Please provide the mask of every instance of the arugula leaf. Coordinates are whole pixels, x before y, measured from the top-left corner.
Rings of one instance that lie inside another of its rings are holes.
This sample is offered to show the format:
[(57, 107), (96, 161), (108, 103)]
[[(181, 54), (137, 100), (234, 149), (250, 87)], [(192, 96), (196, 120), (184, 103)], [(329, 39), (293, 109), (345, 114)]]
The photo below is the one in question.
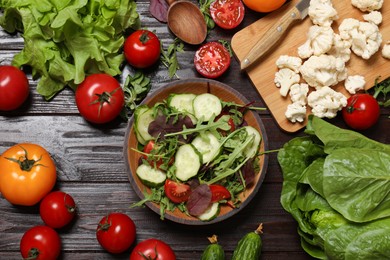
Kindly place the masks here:
[(179, 38), (175, 38), (174, 42), (168, 46), (168, 48), (166, 52), (163, 48), (163, 44), (161, 44), (161, 61), (168, 69), (170, 79), (171, 78), (175, 77), (174, 76), (178, 77), (176, 74), (177, 70), (181, 69), (180, 68), (179, 63), (177, 57), (177, 53), (180, 52), (184, 52), (184, 44)]
[[(375, 85), (374, 89), (375, 91), (373, 95), (374, 98), (377, 99), (379, 105), (385, 107), (386, 107), (390, 106), (390, 97), (388, 100), (388, 96), (390, 93), (390, 78), (387, 79), (379, 83), (378, 82), (379, 78), (375, 80)], [(383, 96), (381, 97), (383, 98), (379, 99), (379, 95)]]
[(199, 0), (199, 8), (204, 17), (207, 27), (208, 31), (209, 31), (215, 28), (215, 23), (211, 16), (210, 11), (210, 4), (216, 0)]

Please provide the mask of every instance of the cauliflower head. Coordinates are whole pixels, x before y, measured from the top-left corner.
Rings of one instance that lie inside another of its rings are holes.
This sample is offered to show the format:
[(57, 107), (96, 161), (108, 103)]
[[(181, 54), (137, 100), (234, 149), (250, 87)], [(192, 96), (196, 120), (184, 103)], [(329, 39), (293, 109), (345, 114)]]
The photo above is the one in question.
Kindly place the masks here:
[(330, 55), (323, 54), (319, 56), (311, 56), (308, 60), (304, 62), (300, 69), (301, 74), (303, 79), (311, 86), (317, 89), (322, 87), (335, 85), (341, 81), (345, 80), (347, 77), (347, 69), (343, 60)]
[(294, 103), (298, 103), (302, 105), (306, 105), (307, 103), (307, 95), (309, 91), (309, 87), (308, 84), (304, 83), (299, 83), (301, 84), (295, 84), (291, 86), (290, 91), (290, 97), (292, 102)]
[(334, 118), (337, 114), (337, 112), (347, 105), (347, 98), (341, 93), (336, 91), (329, 87), (324, 87), (310, 93), (308, 97), (308, 104), (312, 109), (312, 113), (316, 116), (322, 118), (326, 117), (327, 118)]
[(351, 94), (356, 94), (357, 91), (362, 90), (364, 89), (366, 82), (364, 77), (360, 75), (354, 75), (352, 76), (348, 76), (346, 80), (345, 81), (345, 85), (344, 85), (347, 91)]
[(293, 123), (299, 122), (303, 122), (304, 121), (306, 117), (306, 113), (307, 109), (306, 106), (298, 103), (292, 103), (287, 106), (287, 109), (285, 113), (286, 118)]
[(339, 34), (334, 34), (334, 40), (332, 48), (326, 53), (333, 56), (340, 58), (345, 62), (348, 62), (350, 59), (351, 55), (351, 51), (350, 46), (351, 48), (351, 42), (342, 39)]
[(310, 5), (308, 9), (308, 14), (313, 24), (321, 26), (331, 26), (334, 20), (338, 19), (338, 14), (331, 1), (332, 0), (311, 0)]
[(318, 55), (324, 54), (330, 50), (333, 44), (334, 35), (334, 31), (331, 27), (327, 27), (315, 25), (311, 26), (307, 35), (307, 39), (305, 43), (298, 48), (298, 56), (304, 59), (308, 58), (313, 55), (320, 56)]
[(377, 11), (371, 11), (370, 13), (363, 15), (363, 19), (368, 22), (370, 22), (374, 24), (379, 25), (381, 24), (383, 20), (383, 16), (382, 16), (381, 12)]
[(351, 4), (357, 8), (364, 12), (370, 11), (377, 10), (381, 9), (383, 4), (384, 0), (351, 0)]
[(382, 51), (382, 56), (385, 58), (390, 59), (390, 41), (389, 41), (383, 46)]
[(286, 55), (282, 55), (277, 59), (276, 64), (276, 66), (280, 69), (284, 68), (288, 68), (292, 70), (297, 73), (299, 73), (299, 69), (302, 64), (302, 59), (298, 57), (290, 56)]
[(280, 88), (280, 94), (284, 97), (286, 97), (289, 91), (291, 86), (300, 81), (300, 75), (292, 70), (288, 68), (283, 68), (281, 69), (275, 73), (275, 77), (274, 81), (276, 86)]

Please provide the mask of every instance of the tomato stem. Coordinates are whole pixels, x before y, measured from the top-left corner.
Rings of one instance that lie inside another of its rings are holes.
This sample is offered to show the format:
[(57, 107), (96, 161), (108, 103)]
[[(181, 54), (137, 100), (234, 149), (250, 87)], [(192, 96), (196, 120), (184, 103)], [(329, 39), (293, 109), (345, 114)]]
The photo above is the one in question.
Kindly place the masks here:
[(110, 104), (110, 100), (112, 96), (120, 87), (113, 90), (114, 91), (108, 92), (104, 91), (103, 93), (99, 94), (95, 94), (97, 97), (97, 99), (91, 102), (90, 105), (93, 105), (99, 103), (98, 116), (99, 117), (100, 117), (100, 113), (102, 108), (105, 102), (106, 103)]
[(31, 248), (28, 253), (28, 257), (23, 259), (26, 260), (31, 260), (36, 259), (38, 258), (40, 253), (39, 250), (40, 249), (35, 248)]
[(37, 164), (42, 158), (42, 154), (38, 160), (28, 159), (28, 153), (26, 149), (21, 146), (25, 153), (25, 155), (20, 157), (19, 159), (9, 158), (6, 157), (6, 160), (7, 159), (18, 164), (23, 171), (31, 171), (32, 168), (36, 166), (41, 166), (45, 167), (45, 166), (41, 164)]
[(142, 44), (143, 44), (147, 43), (150, 39), (150, 38), (147, 31), (146, 31), (141, 34), (139, 39)]

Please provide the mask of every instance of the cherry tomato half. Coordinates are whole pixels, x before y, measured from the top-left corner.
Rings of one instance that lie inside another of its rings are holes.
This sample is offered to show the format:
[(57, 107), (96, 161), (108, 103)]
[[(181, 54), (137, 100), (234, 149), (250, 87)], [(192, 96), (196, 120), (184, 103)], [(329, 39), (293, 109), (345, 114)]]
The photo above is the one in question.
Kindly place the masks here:
[(209, 78), (216, 78), (220, 76), (229, 68), (231, 60), (230, 55), (228, 51), (221, 43), (217, 42), (209, 42), (200, 47), (195, 53), (194, 62), (196, 70), (203, 76)]
[(191, 189), (189, 185), (177, 182), (167, 179), (164, 186), (165, 195), (173, 202), (175, 203), (179, 203), (187, 201), (191, 193)]
[(21, 143), (11, 147), (0, 156), (0, 167), (1, 171), (0, 178), (0, 190), (3, 196), (11, 203), (16, 205), (31, 206), (36, 204), (47, 194), (52, 190), (56, 182), (56, 166), (49, 153), (44, 148), (39, 145), (30, 143)]
[(8, 111), (13, 110), (21, 106), (26, 100), (29, 94), (29, 83), (27, 78), (24, 72), (17, 68), (13, 66), (2, 65), (4, 66), (0, 66), (0, 110), (4, 111)]
[(160, 260), (176, 260), (176, 257), (174, 252), (170, 246), (163, 241), (162, 241), (158, 239), (150, 238), (152, 239), (147, 239), (143, 241), (142, 241), (136, 245), (131, 254), (129, 259), (132, 260), (143, 260), (147, 259)]
[(260, 12), (271, 12), (276, 10), (282, 6), (286, 1), (287, 0), (243, 0), (244, 4), (249, 8), (255, 11)]
[(372, 96), (368, 94), (355, 94), (348, 98), (347, 102), (347, 106), (343, 108), (342, 113), (343, 118), (347, 125), (356, 130), (363, 130), (367, 129), (371, 127), (378, 121), (380, 114), (380, 108), (378, 103), (376, 99)]
[(224, 29), (232, 29), (236, 27), (243, 21), (245, 13), (245, 9), (243, 4), (241, 0), (217, 0), (212, 2), (210, 6), (210, 14), (215, 23), (220, 27)]
[(136, 227), (133, 221), (130, 217), (125, 214), (121, 213), (110, 213), (109, 215), (102, 218), (99, 223), (96, 232), (97, 239), (100, 245), (106, 250), (111, 253), (121, 253), (127, 250), (132, 245), (135, 240), (136, 234)]
[(231, 198), (231, 195), (228, 189), (221, 185), (215, 184), (211, 184), (213, 185), (209, 185), (210, 190), (212, 194), (211, 201), (212, 203), (217, 202), (223, 200), (227, 200)]
[(42, 200), (40, 204), (40, 215), (45, 224), (53, 228), (61, 228), (65, 226), (70, 223), (75, 216), (76, 212), (76, 207), (74, 199), (68, 194), (61, 191), (53, 191), (45, 196)]
[(55, 260), (59, 257), (61, 250), (61, 241), (59, 236), (57, 232), (53, 229), (47, 226), (35, 226), (26, 231), (23, 236), (20, 242), (20, 251), (23, 258), (24, 259), (49, 260)]
[(109, 122), (116, 118), (120, 113), (124, 105), (124, 93), (118, 81), (110, 75), (104, 74), (93, 74), (85, 78), (85, 79), (78, 87), (75, 94), (76, 104), (81, 115), (87, 120), (91, 122), (100, 124)]
[(146, 30), (137, 30), (130, 35), (125, 41), (124, 46), (124, 54), (128, 63), (134, 67), (142, 69), (149, 67), (154, 64), (159, 60), (161, 51), (160, 42), (158, 38), (153, 32)]

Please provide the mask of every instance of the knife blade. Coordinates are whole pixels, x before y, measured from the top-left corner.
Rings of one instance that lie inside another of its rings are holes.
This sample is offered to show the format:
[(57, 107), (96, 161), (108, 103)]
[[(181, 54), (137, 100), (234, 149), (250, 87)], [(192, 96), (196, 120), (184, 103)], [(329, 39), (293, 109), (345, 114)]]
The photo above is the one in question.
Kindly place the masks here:
[(241, 70), (244, 70), (248, 68), (267, 52), (283, 35), (294, 21), (299, 21), (303, 20), (307, 17), (308, 13), (308, 9), (310, 5), (310, 0), (302, 0), (291, 8), (273, 25), (251, 49), (241, 62)]

